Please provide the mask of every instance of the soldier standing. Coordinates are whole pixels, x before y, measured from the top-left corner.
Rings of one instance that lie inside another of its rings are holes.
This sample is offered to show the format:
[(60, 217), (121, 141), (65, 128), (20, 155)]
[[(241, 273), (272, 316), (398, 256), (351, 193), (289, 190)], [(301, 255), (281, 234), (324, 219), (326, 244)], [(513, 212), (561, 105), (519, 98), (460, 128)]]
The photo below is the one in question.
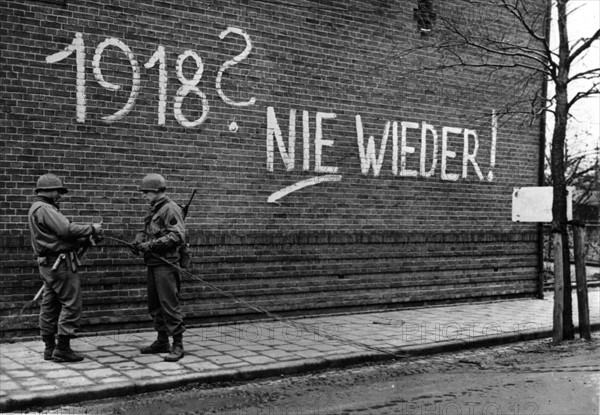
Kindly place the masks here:
[[(158, 333), (157, 340), (150, 345), (141, 349), (142, 354), (169, 353), (164, 360), (172, 362), (180, 360), (184, 355), (184, 350), (182, 340), (185, 328), (179, 302), (180, 277), (178, 271), (168, 263), (176, 265), (179, 260), (179, 247), (185, 243), (185, 226), (181, 208), (166, 196), (166, 181), (160, 174), (148, 174), (142, 180), (140, 189), (150, 206), (149, 212), (144, 221), (144, 231), (138, 233), (132, 245), (132, 251), (136, 256), (141, 251), (144, 255), (144, 260), (147, 267), (147, 296), (149, 312), (153, 319), (155, 329)], [(173, 344), (170, 348), (169, 336), (173, 336)]]
[[(77, 336), (82, 310), (82, 300), (80, 280), (77, 270), (77, 250), (79, 246), (102, 232), (101, 224), (73, 224), (59, 210), (59, 202), (63, 194), (68, 192), (61, 179), (53, 174), (44, 174), (37, 180), (36, 195), (28, 214), (28, 220), (32, 246), (38, 261), (39, 271), (44, 285), (39, 320), (41, 335), (45, 344), (44, 359), (69, 362), (83, 361), (83, 356), (73, 351), (70, 346), (70, 339)], [(58, 344), (56, 344), (55, 334), (58, 334)]]

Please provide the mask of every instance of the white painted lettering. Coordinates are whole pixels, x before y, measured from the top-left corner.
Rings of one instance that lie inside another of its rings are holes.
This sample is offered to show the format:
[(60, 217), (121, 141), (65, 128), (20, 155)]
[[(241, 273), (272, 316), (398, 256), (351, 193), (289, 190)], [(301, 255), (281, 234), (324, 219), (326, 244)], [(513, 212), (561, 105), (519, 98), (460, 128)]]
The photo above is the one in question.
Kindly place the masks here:
[(164, 125), (166, 118), (166, 110), (167, 90), (168, 76), (166, 66), (166, 54), (163, 46), (158, 46), (157, 51), (152, 56), (150, 60), (144, 66), (148, 69), (154, 67), (155, 63), (159, 60), (159, 93), (158, 116), (158, 125)]
[(398, 176), (398, 156), (399, 152), (398, 135), (398, 122), (394, 121), (392, 124), (392, 139), (393, 143), (392, 148), (392, 172), (394, 176)]
[(375, 139), (373, 136), (369, 136), (366, 152), (365, 152), (363, 127), (360, 115), (356, 115), (356, 122), (357, 140), (361, 165), (361, 170), (362, 174), (367, 175), (372, 165), (374, 177), (378, 177), (382, 166), (388, 138), (390, 126), (390, 122), (388, 121), (385, 126), (380, 147), (379, 156), (376, 155), (375, 144)]
[[(176, 65), (176, 69), (177, 77), (181, 84), (187, 86), (197, 86), (201, 79), (203, 74), (204, 66), (201, 58), (198, 54), (191, 50), (186, 50), (185, 52), (179, 55), (177, 61)], [(186, 59), (191, 58), (195, 61), (197, 68), (196, 72), (191, 80), (187, 79), (183, 73), (183, 65)]]
[[(200, 125), (205, 121), (209, 113), (209, 105), (205, 94), (198, 89), (197, 85), (201, 80), (204, 68), (202, 60), (194, 51), (188, 50), (178, 56), (176, 67), (177, 76), (182, 85), (178, 90), (174, 102), (174, 115), (177, 120), (182, 126), (190, 128)], [(183, 114), (182, 109), (183, 100), (191, 91), (201, 98), (203, 110), (202, 114), (196, 121), (189, 121)], [(195, 61), (197, 68), (193, 78), (190, 80), (185, 77), (183, 73), (183, 64), (187, 58), (191, 58)]]
[(323, 138), (322, 121), (325, 119), (332, 119), (336, 118), (336, 113), (329, 113), (317, 112), (316, 117), (315, 149), (315, 173), (337, 173), (338, 167), (326, 166), (322, 166), (322, 150), (323, 146), (333, 146), (334, 142), (333, 140), (324, 140)]
[[(296, 109), (290, 109), (289, 119), (288, 136), (288, 148), (287, 155), (289, 162), (286, 164), (289, 164), (290, 168), (289, 170), (293, 170), (295, 167), (295, 152), (296, 130)], [(283, 140), (280, 147), (278, 139), (278, 144), (281, 152), (282, 147), (284, 149), (286, 148), (282, 146), (283, 144)]]
[[(438, 147), (437, 138), (437, 133), (433, 126), (422, 121), (421, 140), (420, 167), (420, 175), (423, 177), (431, 177), (434, 175), (437, 164), (437, 155)], [(426, 154), (427, 146), (426, 137), (428, 131), (432, 133), (433, 141), (432, 160), (432, 164), (430, 170), (426, 171)]]
[[(278, 148), (287, 171), (293, 171), (295, 162), (294, 158), (295, 136), (295, 132), (289, 136), (289, 154), (283, 141), (282, 133), (278, 125), (275, 113), (273, 107), (267, 107), (267, 170), (273, 172), (274, 168), (274, 136), (277, 141)], [(290, 120), (295, 118), (295, 110), (290, 110)], [(290, 132), (292, 127), (290, 122)], [(295, 128), (295, 121), (294, 123), (294, 130)]]
[[(435, 175), (438, 161), (438, 135), (434, 126), (424, 121), (420, 123), (402, 121), (400, 135), (397, 121), (385, 123), (381, 141), (377, 151), (375, 138), (369, 135), (366, 145), (361, 115), (355, 115), (357, 139), (362, 175), (368, 175), (372, 166), (374, 178), (379, 176), (384, 162), (391, 125), (392, 129), (392, 172), (394, 176), (409, 177), (431, 177)], [(480, 169), (479, 138), (476, 130), (442, 126), (441, 163), (441, 180), (452, 181), (468, 178), (470, 163), (479, 180), (493, 181), (496, 162), (498, 131), (498, 119), (496, 111), (492, 109), (490, 157), (489, 170), (485, 176)], [(175, 71), (181, 85), (174, 98), (174, 115), (179, 124), (187, 128), (199, 126), (207, 119), (210, 110), (206, 96), (198, 87), (204, 73), (204, 65), (200, 56), (192, 50), (187, 50), (178, 56)], [(101, 118), (109, 123), (122, 119), (133, 109), (141, 89), (139, 65), (133, 53), (124, 42), (116, 38), (108, 38), (97, 45), (92, 61), (93, 74), (99, 85), (110, 91), (119, 91), (124, 87), (109, 82), (104, 78), (100, 65), (106, 47), (116, 47), (126, 54), (132, 69), (132, 88), (126, 103), (123, 108), (111, 115)], [(287, 172), (295, 169), (296, 110), (290, 109), (287, 147), (279, 127), (273, 107), (267, 107), (267, 168), (271, 173), (274, 169), (275, 141)], [(83, 35), (77, 32), (71, 44), (60, 51), (46, 57), (46, 63), (53, 64), (65, 60), (75, 52), (77, 100), (76, 107), (76, 121), (82, 123), (86, 121), (87, 113), (85, 66), (86, 57)], [(222, 91), (222, 79), (225, 71), (247, 59), (252, 49), (252, 43), (249, 35), (239, 28), (230, 27), (219, 34), (221, 40), (232, 33), (243, 37), (246, 44), (244, 51), (221, 65), (216, 78), (216, 92), (226, 104), (237, 107), (253, 105), (257, 101), (254, 97), (242, 102), (235, 102)], [(144, 67), (148, 69), (154, 68), (158, 61), (158, 125), (165, 125), (166, 119), (168, 76), (165, 48), (160, 44)], [(323, 165), (323, 147), (334, 147), (334, 139), (324, 139), (323, 121), (338, 117), (335, 113), (316, 112), (314, 150), (315, 163), (314, 172), (319, 173), (336, 174), (339, 167)], [(303, 110), (302, 115), (303, 171), (309, 171), (311, 161), (310, 122), (309, 111)], [(448, 160), (457, 158), (457, 153), (450, 148), (449, 139), (450, 134), (462, 134), (463, 145), (462, 164), (462, 174), (449, 172)], [(202, 115), (197, 119), (191, 122), (183, 114), (182, 108), (184, 100), (190, 92), (200, 97), (202, 104)], [(408, 169), (408, 155), (416, 153), (416, 147), (408, 144), (409, 131), (421, 128), (419, 170)], [(342, 180), (341, 176), (327, 179), (315, 178), (300, 182), (294, 187), (289, 187), (289, 191), (324, 182)], [(197, 68), (190, 80), (182, 73), (186, 59), (193, 59)], [(229, 132), (237, 132), (240, 126), (234, 121), (229, 124)], [(427, 171), (428, 148), (431, 148), (431, 165)], [(431, 147), (427, 143), (428, 135), (432, 136)]]
[(305, 110), (303, 113), (303, 170), (307, 172), (310, 168), (310, 141), (309, 118), (309, 113)]
[(401, 122), (401, 136), (400, 161), (400, 176), (407, 177), (417, 177), (418, 173), (416, 170), (406, 170), (406, 154), (413, 154), (415, 150), (414, 147), (407, 146), (407, 129), (415, 129), (419, 128), (419, 124), (412, 122)]
[(456, 154), (454, 151), (448, 150), (448, 134), (462, 134), (462, 128), (448, 127), (442, 127), (442, 143), (441, 166), (441, 179), (451, 181), (458, 181), (460, 175), (453, 173), (447, 173), (447, 158), (456, 158)]
[(490, 154), (490, 170), (488, 174), (487, 178), (489, 182), (493, 181), (494, 177), (493, 170), (495, 166), (496, 159), (496, 155), (497, 135), (498, 123), (497, 116), (495, 110), (492, 110), (492, 140)]
[(105, 81), (100, 68), (100, 61), (105, 48), (109, 46), (114, 46), (124, 51), (130, 61), (133, 73), (132, 78), (132, 88), (127, 102), (122, 109), (111, 115), (102, 117), (107, 123), (112, 123), (122, 118), (130, 112), (133, 108), (140, 90), (140, 74), (139, 65), (134, 55), (127, 45), (120, 40), (115, 38), (108, 38), (97, 46), (92, 63), (94, 76), (100, 85), (111, 91), (116, 91), (122, 88), (118, 85)]
[(248, 57), (252, 49), (252, 44), (249, 35), (247, 34), (241, 29), (233, 27), (229, 27), (218, 35), (220, 39), (224, 39), (228, 34), (233, 33), (244, 37), (246, 44), (245, 50), (240, 54), (236, 56), (231, 60), (225, 62), (221, 67), (216, 78), (216, 90), (223, 101), (228, 104), (234, 106), (247, 106), (252, 105), (257, 101), (253, 96), (249, 101), (241, 102), (235, 102), (229, 98), (223, 93), (221, 85), (223, 73), (229, 68), (239, 63)]
[(70, 45), (66, 47), (63, 51), (58, 52), (46, 57), (46, 63), (55, 63), (63, 60), (72, 54), (74, 50), (76, 53), (76, 117), (77, 122), (84, 123), (86, 118), (86, 100), (85, 77), (85, 49), (82, 34), (78, 32)]
[[(475, 130), (464, 129), (464, 144), (463, 161), (463, 165), (462, 178), (467, 180), (468, 170), (468, 163), (471, 162), (480, 180), (483, 180), (484, 178), (478, 165), (476, 158), (479, 146), (479, 141)], [(473, 136), (473, 152), (469, 154), (469, 136)]]

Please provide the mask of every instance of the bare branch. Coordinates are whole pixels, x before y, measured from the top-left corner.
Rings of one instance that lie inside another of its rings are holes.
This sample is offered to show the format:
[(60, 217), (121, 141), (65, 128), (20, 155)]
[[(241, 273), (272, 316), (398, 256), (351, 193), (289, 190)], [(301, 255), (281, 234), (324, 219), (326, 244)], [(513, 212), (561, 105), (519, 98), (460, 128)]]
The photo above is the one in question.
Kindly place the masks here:
[[(475, 36), (466, 29), (462, 29), (449, 19), (441, 17), (448, 31), (459, 38), (460, 42), (456, 41), (441, 43), (438, 48), (452, 49), (453, 46), (471, 48), (487, 54), (486, 58), (479, 56), (481, 62), (473, 63), (461, 58), (460, 62), (465, 65), (476, 67), (490, 66), (511, 68), (518, 67), (545, 73), (553, 77), (555, 76), (555, 64), (552, 59), (552, 54), (546, 42), (542, 40), (526, 22), (520, 12), (509, 5), (503, 0), (504, 8), (509, 11), (518, 19), (525, 29), (542, 47), (536, 48), (526, 45), (515, 44), (503, 37), (495, 39), (491, 36)], [(504, 63), (491, 62), (497, 60)], [(505, 63), (508, 58), (509, 64)]]
[(595, 83), (592, 87), (585, 91), (581, 91), (579, 92), (569, 101), (568, 106), (569, 109), (577, 102), (580, 100), (591, 96), (600, 94), (600, 81)]
[(575, 80), (582, 79), (592, 79), (597, 78), (600, 73), (600, 68), (596, 68), (587, 71), (581, 72), (569, 78), (568, 82), (571, 82)]
[(598, 29), (592, 37), (588, 38), (585, 42), (574, 51), (571, 54), (568, 61), (570, 65), (576, 58), (590, 47), (596, 40), (600, 39), (600, 29)]
[[(544, 56), (547, 61), (545, 64), (548, 65), (552, 75), (554, 75), (556, 71), (556, 65), (553, 59), (553, 57), (557, 55), (553, 53), (550, 47), (550, 43), (545, 34), (543, 36), (536, 33), (534, 29), (527, 23), (525, 18), (517, 6), (518, 1), (514, 6), (510, 4), (505, 0), (501, 0), (507, 10), (514, 15), (517, 19), (523, 26), (528, 33), (541, 44), (545, 53)], [(549, 16), (544, 16), (543, 19), (549, 19)]]

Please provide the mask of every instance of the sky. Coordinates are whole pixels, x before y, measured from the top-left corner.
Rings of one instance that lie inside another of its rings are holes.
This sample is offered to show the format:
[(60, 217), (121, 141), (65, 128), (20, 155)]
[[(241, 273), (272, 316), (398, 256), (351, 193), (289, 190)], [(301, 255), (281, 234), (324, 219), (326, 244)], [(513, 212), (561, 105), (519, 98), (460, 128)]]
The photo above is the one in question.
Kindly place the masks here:
[[(589, 152), (597, 149), (600, 144), (600, 95), (582, 100), (574, 106), (571, 112), (574, 117), (569, 129), (570, 136), (577, 135), (578, 143), (569, 143), (572, 150)], [(572, 44), (583, 37), (590, 37), (600, 26), (600, 0), (570, 0), (569, 5), (569, 14), (567, 22), (570, 43)], [(571, 75), (585, 70), (600, 67), (600, 41), (596, 41), (592, 48), (580, 60), (576, 61), (575, 65), (571, 70)], [(590, 84), (575, 85), (570, 95), (574, 95), (577, 88), (588, 89)], [(553, 44), (557, 45), (557, 35), (553, 33)], [(556, 32), (556, 20), (553, 16), (553, 31)]]

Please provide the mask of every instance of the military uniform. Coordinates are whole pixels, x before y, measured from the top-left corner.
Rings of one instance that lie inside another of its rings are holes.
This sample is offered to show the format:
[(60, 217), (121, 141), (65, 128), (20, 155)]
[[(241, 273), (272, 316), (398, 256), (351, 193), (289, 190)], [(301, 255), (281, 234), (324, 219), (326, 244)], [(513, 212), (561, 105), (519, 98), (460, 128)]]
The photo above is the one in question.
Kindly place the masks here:
[[(170, 352), (171, 354), (164, 359), (168, 361), (176, 361), (183, 357), (182, 335), (185, 330), (180, 304), (179, 292), (180, 288), (180, 278), (178, 270), (169, 264), (177, 265), (179, 261), (179, 249), (185, 242), (186, 232), (181, 207), (164, 195), (164, 179), (158, 175), (147, 175), (142, 182), (142, 191), (158, 193), (158, 198), (151, 203), (149, 212), (144, 221), (144, 230), (138, 233), (133, 243), (134, 251), (141, 250), (144, 255), (144, 261), (147, 266), (147, 292), (148, 310), (154, 321), (154, 327), (158, 334), (158, 340), (148, 347), (142, 348), (141, 353), (157, 353)], [(173, 337), (173, 348), (169, 347), (168, 335)], [(157, 182), (149, 180), (154, 178)]]
[[(60, 194), (68, 192), (56, 175), (48, 174), (40, 177), (34, 201), (28, 213), (28, 220), (32, 247), (37, 258), (39, 270), (43, 283), (43, 295), (40, 308), (39, 323), (41, 335), (46, 345), (44, 356), (45, 360), (57, 360), (78, 361), (84, 358), (74, 353), (70, 348), (69, 339), (76, 337), (80, 324), (82, 309), (82, 300), (80, 280), (77, 270), (77, 250), (79, 244), (100, 230), (100, 226), (92, 224), (86, 225), (72, 223), (60, 212), (57, 199), (48, 196), (49, 192), (56, 191)], [(55, 351), (55, 334), (58, 334), (59, 346)], [(46, 192), (44, 197), (38, 193)]]

